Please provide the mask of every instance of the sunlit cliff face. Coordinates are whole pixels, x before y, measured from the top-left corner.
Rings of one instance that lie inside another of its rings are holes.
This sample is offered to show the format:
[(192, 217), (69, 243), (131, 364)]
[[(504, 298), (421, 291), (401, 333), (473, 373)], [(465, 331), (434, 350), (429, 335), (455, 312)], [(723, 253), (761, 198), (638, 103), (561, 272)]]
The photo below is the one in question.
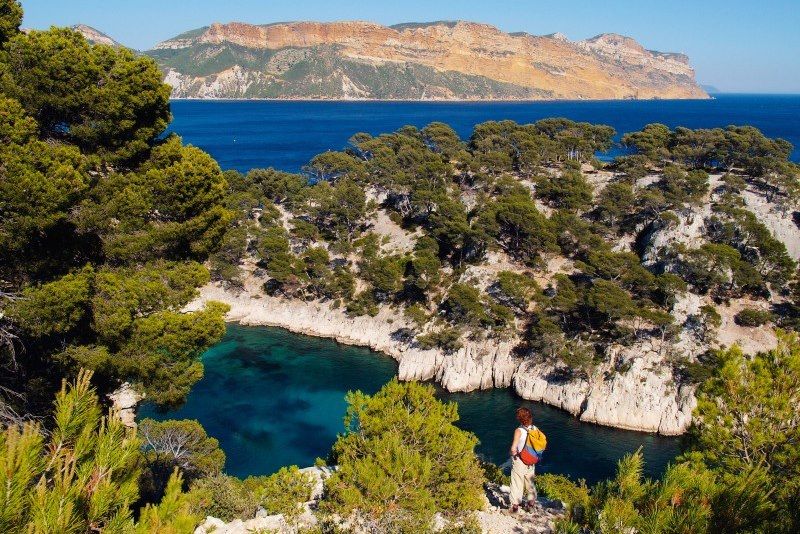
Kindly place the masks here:
[[(343, 61), (376, 66), (387, 65), (414, 65), (427, 67), (439, 72), (483, 77), (519, 88), (509, 98), (611, 99), (644, 98), (706, 98), (707, 94), (696, 84), (694, 72), (685, 55), (649, 51), (631, 38), (613, 34), (604, 34), (587, 40), (571, 42), (559, 34), (541, 37), (524, 34), (508, 34), (488, 25), (465, 22), (399, 25), (391, 27), (365, 22), (338, 22), (334, 23), (294, 22), (259, 26), (240, 23), (218, 24), (158, 44), (155, 51), (204, 48), (204, 54), (213, 54), (215, 47), (233, 46), (255, 51), (312, 49), (316, 55), (323, 50)], [(342, 85), (367, 98), (371, 96), (365, 84), (350, 76)], [(252, 85), (257, 76), (281, 75), (266, 64), (260, 72), (244, 73)], [(430, 93), (445, 98), (459, 96), (431, 82)], [(223, 65), (211, 77), (228, 76), (237, 65)], [(201, 78), (208, 83), (209, 74), (203, 73), (184, 85), (189, 85)], [(479, 87), (473, 98), (497, 98), (491, 94), (481, 94)], [(333, 66), (330, 75), (343, 77)], [(299, 61), (306, 58), (305, 54), (295, 54)], [(169, 70), (169, 61), (165, 59), (164, 66)], [(180, 69), (172, 69), (182, 76)]]

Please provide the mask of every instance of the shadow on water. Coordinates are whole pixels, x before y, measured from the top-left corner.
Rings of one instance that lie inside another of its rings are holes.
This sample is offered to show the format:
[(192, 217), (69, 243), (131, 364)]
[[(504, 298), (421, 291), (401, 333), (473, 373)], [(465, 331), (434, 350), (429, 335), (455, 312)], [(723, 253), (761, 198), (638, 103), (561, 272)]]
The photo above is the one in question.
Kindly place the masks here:
[[(346, 391), (358, 389), (373, 394), (396, 374), (397, 366), (391, 358), (364, 348), (344, 346), (330, 340), (297, 335), (280, 329), (229, 324), (224, 340), (204, 354), (205, 376), (193, 389), (185, 406), (162, 415), (145, 404), (139, 416), (160, 419), (198, 419), (210, 435), (218, 439), (227, 457), (226, 469), (230, 474), (242, 476), (272, 473), (284, 465), (311, 465), (316, 457), (324, 457), (343, 428)], [(459, 403), (460, 427), (475, 433), (480, 440), (478, 452), (498, 464), (505, 461), (511, 434), (515, 428), (514, 409), (523, 403), (532, 408), (536, 422), (548, 434), (548, 451), (539, 471), (564, 473), (593, 482), (613, 475), (616, 463), (626, 453), (643, 448), (648, 475), (657, 476), (680, 451), (677, 439), (619, 430), (580, 422), (565, 412), (539, 403), (527, 403), (508, 390), (494, 390), (462, 394), (451, 394), (438, 389), (440, 399)]]

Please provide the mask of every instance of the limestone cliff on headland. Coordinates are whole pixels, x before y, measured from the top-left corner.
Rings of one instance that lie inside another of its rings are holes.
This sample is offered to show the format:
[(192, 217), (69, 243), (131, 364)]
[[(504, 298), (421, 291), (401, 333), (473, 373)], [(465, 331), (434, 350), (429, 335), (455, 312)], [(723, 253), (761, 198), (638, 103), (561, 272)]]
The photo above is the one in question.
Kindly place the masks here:
[(538, 36), (521, 33), (506, 33), (490, 25), (462, 21), (403, 24), (389, 27), (367, 22), (353, 21), (328, 23), (298, 22), (255, 25), (240, 23), (217, 24), (194, 30), (163, 42), (147, 53), (161, 65), (167, 82), (173, 87), (172, 98), (227, 99), (267, 99), (512, 100), (583, 99), (696, 99), (709, 97), (697, 83), (687, 55), (650, 51), (629, 37), (608, 33), (574, 43), (561, 34)]

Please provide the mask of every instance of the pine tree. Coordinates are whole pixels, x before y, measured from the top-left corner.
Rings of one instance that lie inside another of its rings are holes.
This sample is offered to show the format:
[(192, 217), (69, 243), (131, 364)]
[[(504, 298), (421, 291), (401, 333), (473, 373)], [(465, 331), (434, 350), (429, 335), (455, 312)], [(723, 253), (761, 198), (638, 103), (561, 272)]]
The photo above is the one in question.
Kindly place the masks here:
[(391, 524), (396, 531), (413, 532), (424, 531), (436, 510), (452, 516), (481, 508), (482, 476), (474, 451), (477, 441), (473, 435), (454, 426), (458, 416), (455, 403), (443, 404), (434, 397), (432, 387), (414, 383), (403, 383), (393, 380), (372, 397), (359, 392), (347, 394), (349, 406), (345, 420), (346, 433), (340, 436), (332, 450), (332, 459), (340, 468), (326, 482), (326, 508), (346, 516), (356, 510), (367, 519), (385, 526)]

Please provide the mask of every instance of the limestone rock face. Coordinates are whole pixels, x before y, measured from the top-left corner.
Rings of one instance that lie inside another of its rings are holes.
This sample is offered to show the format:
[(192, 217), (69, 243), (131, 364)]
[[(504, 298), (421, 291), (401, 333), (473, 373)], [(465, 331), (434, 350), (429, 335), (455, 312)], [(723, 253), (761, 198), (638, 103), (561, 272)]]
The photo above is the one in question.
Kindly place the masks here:
[(698, 248), (705, 243), (704, 235), (705, 231), (705, 218), (710, 215), (710, 208), (706, 205), (700, 209), (678, 214), (678, 222), (670, 222), (658, 221), (652, 225), (645, 239), (645, 248), (642, 257), (642, 263), (647, 266), (652, 266), (658, 262), (662, 253), (669, 247), (678, 244), (683, 244), (688, 249)]
[(696, 405), (693, 386), (676, 384), (669, 366), (664, 364), (664, 358), (659, 347), (646, 341), (619, 351), (613, 359), (622, 364), (617, 372), (605, 374), (602, 380), (595, 376), (586, 399), (585, 407), (580, 416), (581, 420), (607, 425), (611, 423), (620, 428), (654, 430), (664, 435), (678, 435), (683, 433), (691, 423), (692, 412)]
[(512, 355), (513, 344), (509, 342), (497, 343), (491, 340), (465, 342), (464, 347), (452, 354), (445, 354), (438, 350), (421, 348), (409, 345), (402, 335), (403, 329), (411, 327), (403, 317), (398, 317), (394, 311), (384, 307), (376, 316), (349, 317), (341, 311), (319, 302), (307, 302), (264, 296), (257, 298), (247, 291), (236, 294), (212, 283), (202, 289), (200, 299), (191, 304), (188, 309), (197, 309), (206, 301), (214, 300), (227, 303), (232, 307), (227, 319), (244, 324), (278, 326), (298, 333), (335, 339), (342, 343), (369, 347), (392, 356), (399, 364), (398, 375), (401, 380), (436, 380), (450, 391), (466, 392), (495, 387), (508, 387), (520, 361)]
[(220, 301), (231, 305), (228, 320), (250, 325), (278, 326), (297, 333), (332, 338), (342, 343), (369, 347), (388, 354), (398, 362), (398, 375), (401, 380), (435, 380), (450, 392), (466, 392), (497, 387), (513, 387), (522, 398), (544, 402), (568, 411), (582, 420), (609, 426), (673, 435), (683, 433), (689, 425), (694, 402), (693, 389), (686, 387), (677, 389), (659, 351), (660, 347), (645, 343), (616, 351), (609, 359), (626, 372), (615, 372), (612, 367), (598, 369), (589, 379), (566, 379), (551, 365), (514, 355), (514, 341), (493, 340), (466, 341), (461, 349), (449, 355), (437, 350), (425, 350), (409, 343), (402, 333), (409, 326), (403, 317), (388, 308), (382, 308), (376, 317), (350, 317), (325, 303), (283, 299), (259, 294), (259, 283), (255, 282), (237, 294), (213, 283), (202, 288), (200, 297), (188, 306), (187, 310), (199, 309), (206, 301)]
[(129, 383), (125, 382), (117, 389), (108, 396), (122, 421), (126, 426), (132, 428), (136, 426), (135, 418), (138, 404), (144, 399), (144, 395), (135, 390)]
[(245, 521), (237, 519), (227, 523), (217, 518), (209, 516), (195, 529), (194, 534), (248, 534), (260, 532), (273, 532), (281, 534), (288, 534), (296, 532), (298, 530), (289, 526), (282, 515), (272, 515), (270, 516), (258, 517)]
[(648, 341), (630, 347), (610, 349), (610, 360), (619, 370), (608, 364), (596, 370), (587, 378), (566, 378), (562, 370), (553, 365), (529, 361), (522, 364), (514, 376), (513, 385), (517, 394), (526, 399), (544, 402), (567, 411), (585, 421), (613, 427), (661, 433), (665, 435), (680, 435), (688, 428), (695, 405), (694, 388), (687, 386), (676, 386), (669, 367), (665, 365), (657, 347), (653, 347)]
[(562, 34), (535, 36), (523, 33), (508, 34), (490, 25), (462, 21), (402, 24), (390, 27), (368, 22), (351, 21), (326, 23), (298, 22), (255, 25), (241, 23), (217, 24), (189, 32), (163, 42), (147, 53), (160, 62), (173, 89), (173, 97), (213, 98), (432, 99), (595, 99), (706, 98), (685, 55), (649, 51), (631, 38), (609, 33), (572, 43)]
[(770, 203), (761, 195), (749, 190), (744, 190), (741, 194), (747, 209), (754, 213), (762, 223), (768, 227), (774, 236), (785, 244), (789, 255), (795, 260), (800, 260), (800, 230), (793, 217), (790, 209), (783, 209), (774, 203)]

